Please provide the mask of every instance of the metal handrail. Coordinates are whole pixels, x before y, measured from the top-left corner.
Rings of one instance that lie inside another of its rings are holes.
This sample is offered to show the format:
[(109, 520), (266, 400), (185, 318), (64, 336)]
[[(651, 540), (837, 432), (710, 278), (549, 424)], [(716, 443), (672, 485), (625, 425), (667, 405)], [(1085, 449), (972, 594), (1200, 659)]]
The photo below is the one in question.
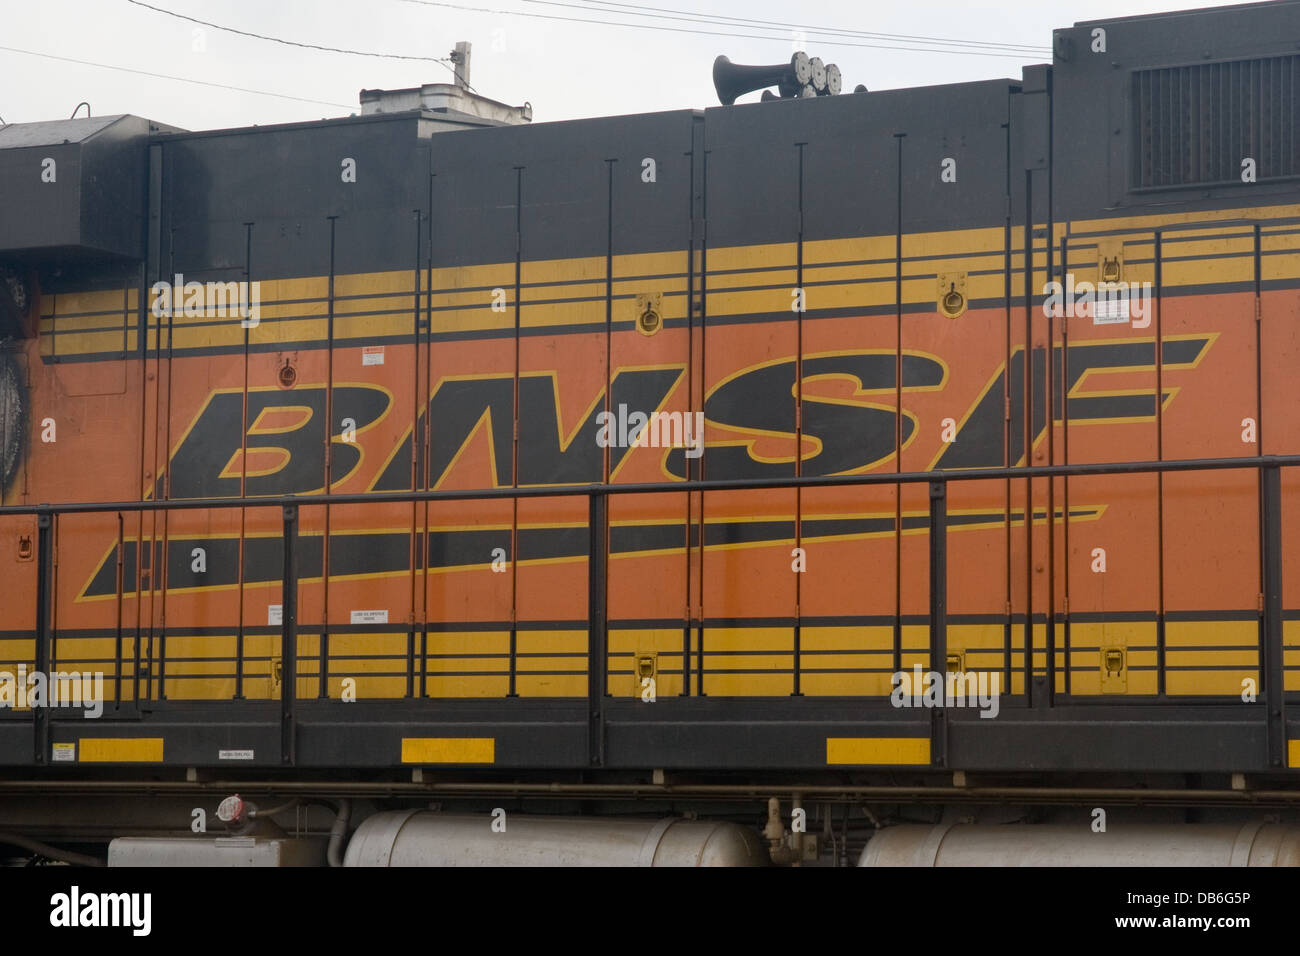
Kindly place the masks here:
[(910, 484), (940, 482), (1182, 472), (1300, 466), (1300, 455), (1163, 460), (1014, 467), (1000, 467), (850, 475), (696, 480), (616, 484), (595, 483), (460, 490), (427, 490), (213, 498), (147, 499), (136, 501), (55, 503), (0, 506), (0, 517), (21, 515), (200, 510), (246, 507), (310, 507), (332, 505), (426, 502), (662, 493), (675, 493)]
[[(605, 699), (607, 691), (608, 496), (624, 494), (711, 492), (786, 488), (924, 484), (929, 488), (929, 619), (931, 668), (946, 660), (947, 570), (947, 488), (948, 482), (1255, 469), (1260, 475), (1259, 513), (1263, 602), (1260, 671), (1269, 764), (1284, 768), (1287, 743), (1284, 678), (1281, 573), (1282, 567), (1281, 468), (1300, 466), (1300, 455), (966, 469), (874, 474), (484, 489), (460, 491), (417, 490), (394, 492), (26, 505), (0, 507), (0, 516), (37, 515), (38, 559), (35, 669), (48, 670), (52, 647), (53, 543), (55, 518), (61, 514), (273, 507), (281, 508), (284, 550), (283, 555), (281, 643), (281, 762), (288, 767), (296, 763), (297, 543), (300, 508), (311, 506), (585, 496), (588, 500), (588, 756), (592, 767), (605, 764)], [(932, 766), (947, 766), (948, 713), (942, 704), (931, 713)], [(50, 750), (49, 714), (41, 708), (33, 714), (36, 764), (46, 764)], [(1032, 704), (1034, 679), (1032, 621), (1026, 621), (1024, 680), (1026, 704)], [(1055, 699), (1055, 637), (1049, 631), (1045, 696), (1049, 708)], [(414, 624), (408, 636), (408, 672), (413, 666)], [(117, 661), (117, 701), (121, 701), (121, 661)], [(699, 686), (702, 692), (703, 646), (701, 633)], [(684, 674), (690, 655), (683, 654)]]

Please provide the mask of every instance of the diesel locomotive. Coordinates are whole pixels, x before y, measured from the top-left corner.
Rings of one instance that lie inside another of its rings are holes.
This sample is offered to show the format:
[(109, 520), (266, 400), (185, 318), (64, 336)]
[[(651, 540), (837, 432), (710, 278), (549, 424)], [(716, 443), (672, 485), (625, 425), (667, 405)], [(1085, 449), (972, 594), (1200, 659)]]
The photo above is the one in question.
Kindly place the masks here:
[[(1176, 844), (1203, 862), (1297, 863), (1300, 646), (1300, 3), (1276, 2), (1074, 24), (1054, 32), (1051, 63), (1025, 66), (1019, 78), (820, 96), (555, 123), (468, 123), (421, 107), (276, 126), (190, 132), (125, 115), (0, 126), (0, 853), (12, 859), (379, 864), (486, 861), (864, 863), (1167, 859)], [(720, 61), (723, 100), (756, 76)]]

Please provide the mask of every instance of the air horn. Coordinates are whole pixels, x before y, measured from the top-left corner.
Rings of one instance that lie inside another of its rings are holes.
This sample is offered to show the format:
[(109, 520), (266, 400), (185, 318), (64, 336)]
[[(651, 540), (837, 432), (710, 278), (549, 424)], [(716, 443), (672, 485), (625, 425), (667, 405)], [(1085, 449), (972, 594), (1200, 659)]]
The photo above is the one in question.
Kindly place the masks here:
[(798, 98), (839, 94), (842, 82), (839, 69), (835, 64), (824, 65), (820, 59), (800, 51), (793, 54), (789, 62), (764, 66), (735, 65), (725, 56), (717, 56), (713, 66), (713, 82), (720, 101), (723, 105), (733, 105), (737, 98), (755, 90), (776, 87), (780, 93), (780, 97), (765, 91), (763, 101), (781, 98)]

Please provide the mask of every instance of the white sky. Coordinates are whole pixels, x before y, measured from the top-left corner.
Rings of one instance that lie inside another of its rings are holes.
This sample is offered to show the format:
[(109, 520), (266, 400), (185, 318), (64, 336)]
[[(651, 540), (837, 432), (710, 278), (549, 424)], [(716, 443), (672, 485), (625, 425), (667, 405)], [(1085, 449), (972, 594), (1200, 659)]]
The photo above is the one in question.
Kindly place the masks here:
[[(515, 105), (532, 102), (535, 122), (717, 105), (710, 74), (713, 58), (723, 52), (738, 64), (760, 64), (784, 61), (796, 47), (840, 66), (846, 93), (860, 82), (872, 90), (1019, 76), (1022, 64), (1048, 62), (1052, 30), (1080, 21), (1227, 4), (1192, 0), (937, 0), (933, 2), (778, 2), (774, 0), (639, 0), (638, 7), (861, 31), (1031, 45), (1041, 52), (998, 57), (866, 48), (832, 42), (880, 43), (868, 38), (808, 36), (795, 47), (792, 31), (686, 23), (666, 13), (641, 16), (583, 9), (591, 0), (447, 0), (440, 7), (397, 0), (148, 0), (152, 5), (233, 28), (308, 43), (411, 56), (445, 57), (458, 39), (473, 43), (471, 82), (479, 93)], [(451, 74), (439, 64), (385, 60), (294, 48), (204, 28), (203, 50), (194, 50), (196, 25), (119, 0), (0, 0), (0, 46), (324, 101), (311, 103), (219, 89), (41, 58), (0, 49), (0, 116), (9, 123), (67, 118), (80, 101), (89, 100), (94, 116), (128, 112), (192, 130), (319, 119), (356, 112), (361, 88), (401, 88), (448, 80)], [(540, 19), (537, 15), (612, 20), (716, 32), (719, 36)]]

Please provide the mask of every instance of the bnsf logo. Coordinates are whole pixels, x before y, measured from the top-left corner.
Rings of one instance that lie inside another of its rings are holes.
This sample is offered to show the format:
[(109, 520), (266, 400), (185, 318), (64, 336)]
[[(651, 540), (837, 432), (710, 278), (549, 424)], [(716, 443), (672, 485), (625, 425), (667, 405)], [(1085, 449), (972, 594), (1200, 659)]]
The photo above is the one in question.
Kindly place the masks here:
[[(323, 492), (325, 386), (248, 392), (248, 428), (242, 428), (243, 392), (229, 391), (212, 394), (172, 457), (169, 494), (177, 498), (238, 496), (242, 474), (249, 496)], [(794, 460), (756, 455), (753, 444), (760, 439), (796, 439), (795, 358), (791, 357), (747, 369), (714, 385), (705, 401), (707, 476), (712, 479), (794, 476)], [(600, 482), (607, 450), (612, 473), (633, 448), (599, 446), (603, 392), (593, 396), (587, 418), (564, 438), (553, 373), (523, 374), (519, 380), (519, 485)], [(424, 435), (425, 414), (430, 418), (430, 487), (438, 488), (469, 441), (483, 429), (488, 430), (496, 487), (511, 484), (513, 379), (511, 375), (442, 379), (416, 423), (416, 434)], [(898, 426), (904, 445), (918, 428), (917, 418), (904, 407), (900, 421), (892, 408), (804, 395), (801, 426), (806, 440), (802, 474), (829, 475), (867, 470), (894, 455)], [(337, 421), (331, 431), (331, 487), (354, 476), (367, 454), (387, 453), (376, 466), (371, 491), (403, 490), (411, 486), (413, 448), (410, 429), (396, 448), (367, 449), (366, 432), (387, 415), (394, 401), (389, 391), (374, 385), (344, 384), (333, 387), (333, 407)], [(1070, 345), (1067, 383), (1061, 347), (1053, 349), (1053, 379), (1068, 400), (1071, 422), (1141, 420), (1155, 415), (1156, 395), (1096, 392), (1073, 394), (1077, 385), (1092, 372), (1151, 369), (1154, 365), (1154, 339)], [(939, 468), (1000, 466), (1004, 420), (1010, 413), (1013, 463), (1023, 458), (1024, 350), (1018, 348), (964, 414), (960, 441), (945, 446), (934, 463)], [(857, 392), (892, 402), (897, 359), (891, 350), (807, 355), (802, 362), (803, 379), (834, 376), (854, 380)], [(611, 383), (610, 406), (659, 410), (685, 377), (685, 366), (619, 369)], [(944, 388), (946, 369), (934, 355), (903, 354), (901, 393)], [(1163, 341), (1164, 369), (1194, 368), (1214, 340), (1211, 334)], [(1037, 348), (1032, 354), (1033, 434), (1046, 430), (1046, 350)], [(686, 477), (685, 448), (660, 451), (665, 476)], [(424, 475), (423, 458), (415, 460), (416, 474)]]

